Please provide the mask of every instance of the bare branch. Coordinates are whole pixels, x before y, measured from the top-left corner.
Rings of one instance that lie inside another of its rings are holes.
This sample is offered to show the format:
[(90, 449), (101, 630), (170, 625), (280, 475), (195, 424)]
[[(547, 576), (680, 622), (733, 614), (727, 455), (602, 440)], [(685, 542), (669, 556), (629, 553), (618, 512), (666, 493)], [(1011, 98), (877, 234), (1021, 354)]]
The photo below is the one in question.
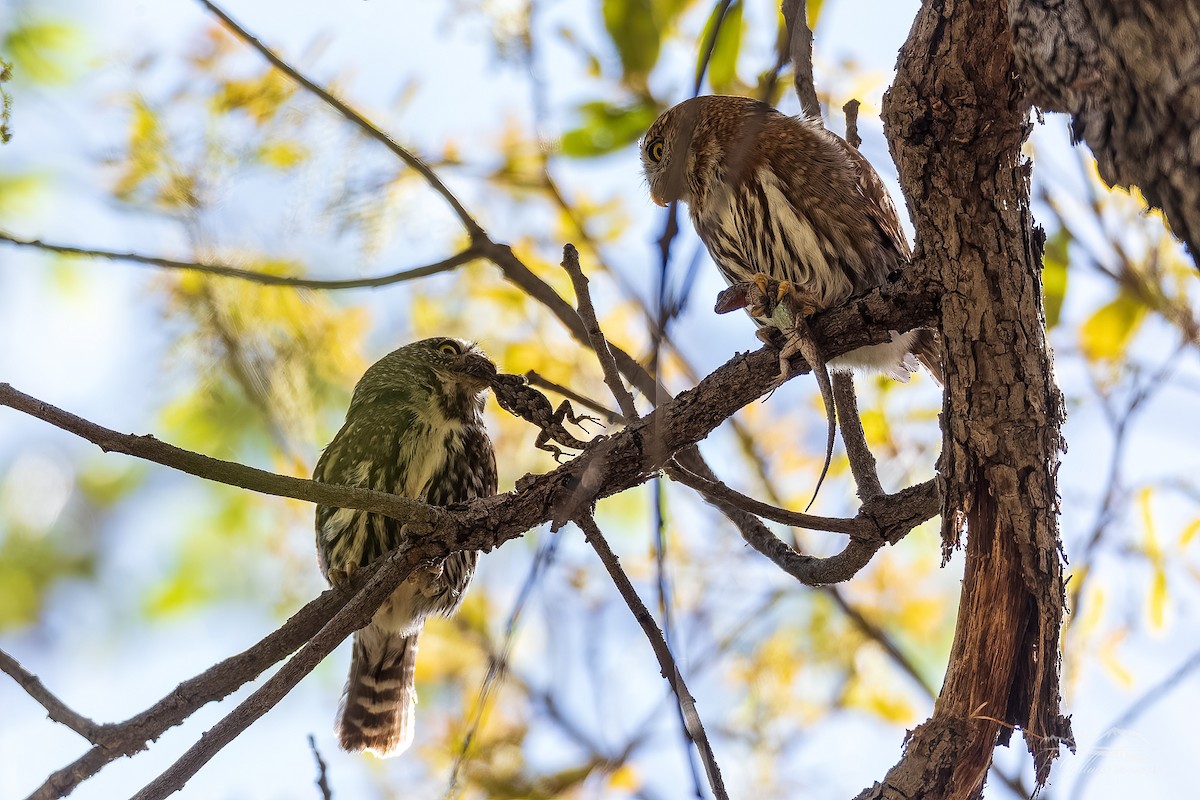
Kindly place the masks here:
[(729, 10), (734, 0), (720, 0), (713, 12), (716, 21), (708, 32), (701, 46), (702, 55), (698, 64), (692, 91), (692, 97), (698, 96), (715, 48), (716, 42)]
[(18, 391), (9, 384), (0, 382), (0, 405), (9, 406), (92, 442), (106, 452), (117, 452), (151, 461), (202, 478), (254, 491), (334, 506), (375, 512), (407, 522), (434, 522), (441, 511), (421, 502), (378, 491), (328, 484), (278, 474), (206, 456), (165, 443), (150, 435), (123, 434), (103, 427)]
[(858, 131), (858, 114), (861, 104), (859, 100), (852, 98), (843, 105), (843, 110), (845, 117), (845, 139), (853, 148), (858, 149), (862, 141)]
[(315, 784), (321, 792), (321, 800), (332, 800), (332, 792), (327, 779), (327, 766), (318, 749), (315, 738), (312, 734), (308, 734), (307, 740), (316, 762), (318, 775)]
[(789, 53), (793, 66), (795, 89), (805, 116), (821, 121), (822, 116), (813, 78), (812, 52), (813, 35), (807, 24), (807, 0), (783, 0), (781, 9), (787, 25), (789, 40)]
[[(309, 602), (283, 625), (243, 652), (226, 659), (182, 683), (153, 706), (121, 723), (103, 726), (104, 745), (94, 747), (74, 762), (53, 774), (30, 796), (30, 800), (49, 800), (66, 796), (77, 786), (112, 761), (144, 750), (149, 742), (157, 739), (167, 730), (181, 723), (198, 709), (211, 702), (224, 698), (300, 647), (345, 606), (352, 596), (344, 591), (331, 589)], [(355, 576), (355, 583), (368, 581), (377, 569), (373, 563)]]
[(852, 374), (845, 372), (835, 372), (832, 378), (834, 399), (850, 466), (858, 489), (858, 496), (864, 501), (884, 494), (878, 477), (875, 458), (867, 445), (857, 405)]
[(163, 773), (134, 796), (132, 800), (160, 800), (181, 789), (194, 774), (224, 747), (275, 705), (350, 634), (367, 624), (383, 602), (418, 565), (428, 560), (419, 553), (423, 545), (402, 547), (371, 565), (379, 564), (344, 606), (277, 672), (206, 733)]
[(735, 524), (747, 543), (791, 576), (805, 585), (820, 586), (848, 580), (864, 567), (884, 544), (897, 542), (919, 524), (936, 516), (940, 509), (940, 500), (936, 483), (932, 480), (904, 490), (894, 495), (884, 495), (865, 502), (856, 520), (863, 520), (863, 527), (878, 526), (881, 536), (876, 539), (851, 538), (841, 553), (824, 558), (804, 555), (780, 539), (753, 514), (743, 509), (740, 498), (736, 504), (719, 496), (722, 492), (710, 494), (705, 490), (715, 479), (712, 475), (698, 476), (693, 465), (682, 470), (668, 468), (668, 473), (682, 483), (692, 485)]
[(434, 190), (443, 197), (459, 218), (474, 242), (478, 242), (485, 237), (484, 230), (425, 162), (400, 145), (395, 140), (326, 89), (298, 71), (235, 21), (217, 5), (207, 0), (198, 1), (219, 19), (227, 29), (257, 51), (276, 68), (334, 109), (368, 136), (382, 144), (425, 179)]
[(46, 709), (49, 718), (66, 726), (82, 736), (93, 744), (99, 744), (106, 739), (104, 727), (75, 712), (48, 690), (36, 676), (26, 670), (15, 658), (0, 649), (0, 670), (12, 677), (27, 694)]
[(883, 537), (867, 520), (824, 517), (780, 508), (754, 499), (729, 487), (721, 481), (708, 480), (691, 472), (677, 463), (671, 463), (665, 469), (667, 475), (674, 480), (696, 490), (706, 497), (723, 501), (760, 517), (792, 526), (813, 530), (819, 530), (849, 535), (854, 538), (866, 541), (878, 542)]
[(0, 242), (66, 255), (94, 257), (177, 270), (192, 271), (243, 280), (263, 285), (280, 286), (321, 290), (335, 290), (386, 286), (445, 272), (484, 256), (483, 248), (473, 245), (447, 259), (431, 264), (373, 277), (348, 279), (315, 279), (278, 275), (207, 262), (185, 261), (130, 252), (120, 252), (50, 243), (35, 239), (21, 239), (0, 230)]
[(639, 419), (632, 395), (622, 381), (618, 368), (599, 324), (591, 298), (587, 278), (580, 267), (578, 250), (571, 243), (564, 246), (562, 265), (572, 280), (576, 295), (578, 313), (584, 324), (591, 346), (601, 366), (605, 382), (628, 421)]
[(706, 771), (710, 787), (718, 800), (728, 800), (719, 767), (712, 752), (704, 727), (695, 706), (695, 700), (686, 685), (661, 631), (657, 627), (649, 610), (641, 600), (592, 517), (583, 515), (575, 521), (599, 557), (617, 588), (650, 642), (663, 674), (677, 697), (689, 735), (696, 746)]

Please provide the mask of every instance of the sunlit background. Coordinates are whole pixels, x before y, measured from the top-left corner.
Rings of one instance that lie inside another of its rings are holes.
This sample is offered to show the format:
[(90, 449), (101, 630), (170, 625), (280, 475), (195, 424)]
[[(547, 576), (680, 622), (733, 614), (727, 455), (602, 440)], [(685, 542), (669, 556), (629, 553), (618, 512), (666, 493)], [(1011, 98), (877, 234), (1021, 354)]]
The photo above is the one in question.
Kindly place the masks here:
[[(416, 173), (268, 65), (192, 0), (0, 0), (0, 57), (12, 63), (10, 143), (0, 147), (0, 232), (10, 237), (327, 279), (370, 277), (442, 260), (468, 244), (457, 218)], [(660, 364), (667, 387), (678, 392), (757, 341), (747, 318), (710, 311), (721, 282), (685, 219), (664, 279), (657, 242), (667, 217), (645, 197), (635, 140), (660, 110), (690, 95), (713, 3), (690, 0), (472, 0), (324, 3), (232, 0), (223, 8), (262, 40), (427, 160), (487, 230), (569, 300), (570, 283), (557, 265), (565, 241), (579, 245), (607, 337), (644, 358), (661, 297), (677, 306)], [(1037, 221), (1047, 230), (1045, 306), (1069, 417), (1060, 479), (1070, 608), (1062, 674), (1079, 750), (1060, 759), (1042, 798), (1186, 797), (1192, 792), (1195, 712), (1200, 706), (1200, 437), (1195, 424), (1200, 378), (1196, 272), (1139, 197), (1106, 189), (1060, 118), (1048, 117), (1031, 136)], [(433, 333), (476, 338), (506, 372), (534, 371), (594, 398), (607, 398), (596, 362), (545, 309), (484, 261), (416, 281), (372, 289), (304, 291), (102, 259), (66, 257), (0, 240), (0, 381), (102, 425), (287, 474), (308, 476), (366, 366), (396, 346)], [(694, 797), (696, 777), (651, 649), (576, 528), (555, 534), (540, 529), (484, 557), (462, 613), (428, 625), (419, 662), (417, 739), (413, 751), (388, 762), (339, 752), (331, 728), (349, 656), (345, 645), (189, 782), (185, 798), (319, 798), (312, 733), (335, 798), (442, 797), (457, 767), (466, 797)], [(325, 587), (314, 564), (311, 505), (222, 487), (99, 449), (34, 419), (0, 407), (0, 644), (71, 707), (99, 723), (126, 720), (215, 662), (254, 644)], [(665, 596), (672, 642), (734, 797), (852, 797), (898, 760), (905, 732), (929, 715), (952, 636), (962, 559), (941, 568), (937, 530), (926, 524), (835, 591), (802, 588), (744, 545), (730, 524), (682, 487), (663, 485), (661, 499), (649, 485), (602, 502), (598, 519), (645, 599), (661, 620), (655, 505), (665, 512)], [(860, 98), (863, 150), (902, 200), (877, 114), (917, 2), (832, 0), (814, 4), (816, 81), (832, 129), (843, 130), (842, 103)], [(701, 445), (723, 480), (755, 496), (796, 509), (806, 503), (820, 466), (825, 424), (813, 381), (801, 378), (741, 412)], [(872, 378), (858, 381), (864, 423), (888, 490), (929, 478), (939, 449), (937, 388), (923, 375), (907, 386)], [(0, 675), (0, 797), (24, 797), (89, 746)], [(773, 0), (731, 3), (702, 90), (757, 95), (774, 67), (778, 14)], [(79, 786), (73, 798), (126, 798), (151, 781), (252, 689), (250, 685)], [(533, 445), (535, 430), (490, 405), (487, 419), (501, 455), (500, 489), (555, 464)], [(1030, 758), (1018, 743), (998, 753), (986, 797), (1003, 799), (1033, 788)], [(815, 512), (853, 514), (853, 486), (840, 450)], [(509, 647), (509, 669), (480, 710), (484, 674)], [(843, 544), (832, 534), (796, 532), (805, 551), (825, 555)], [(798, 113), (785, 70), (773, 100)], [(509, 637), (509, 620), (527, 582), (532, 588)]]

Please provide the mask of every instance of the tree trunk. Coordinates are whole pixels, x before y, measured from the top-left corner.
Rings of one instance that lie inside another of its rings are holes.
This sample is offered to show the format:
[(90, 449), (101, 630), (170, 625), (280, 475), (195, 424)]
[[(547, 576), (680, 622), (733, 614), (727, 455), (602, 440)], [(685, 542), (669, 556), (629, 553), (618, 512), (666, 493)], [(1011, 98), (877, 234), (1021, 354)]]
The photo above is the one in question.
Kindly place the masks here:
[(1185, 242), (1193, 258), (1200, 267), (1200, 6), (1191, 0), (1007, 0), (1015, 57), (1029, 100), (1045, 110), (1071, 114), (1073, 137), (1086, 142), (1097, 160), (1101, 177), (1111, 185), (1137, 186), (1152, 206), (1162, 209), (1175, 234)]
[(964, 520), (967, 526), (966, 563), (957, 627), (946, 677), (932, 717), (912, 732), (900, 762), (859, 798), (980, 798), (994, 748), (1021, 726), (1042, 785), (1062, 743), (1071, 744), (1070, 722), (1060, 714), (1058, 641), (1063, 615), (1062, 565), (1058, 535), (1056, 477), (1063, 409), (1046, 344), (1040, 280), (1042, 237), (1030, 214), (1030, 167), (1019, 154), (1030, 128), (1013, 61), (1004, 3), (926, 0), (900, 56), (897, 79), (884, 99), (887, 134), (918, 235), (914, 269), (942, 293), (941, 328), (946, 346), (947, 383), (943, 412), (944, 444), (939, 469), (943, 485), (943, 536), (947, 554), (956, 544)]

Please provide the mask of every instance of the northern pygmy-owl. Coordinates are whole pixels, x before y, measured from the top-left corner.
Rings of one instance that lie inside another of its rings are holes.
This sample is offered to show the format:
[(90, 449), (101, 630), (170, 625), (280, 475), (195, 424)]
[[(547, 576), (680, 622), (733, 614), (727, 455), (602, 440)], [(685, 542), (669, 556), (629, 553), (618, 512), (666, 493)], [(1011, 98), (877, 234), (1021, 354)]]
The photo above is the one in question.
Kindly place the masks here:
[[(884, 185), (867, 160), (856, 149), (814, 120), (790, 117), (755, 99), (730, 96), (706, 96), (687, 100), (662, 113), (643, 138), (641, 156), (652, 199), (661, 206), (676, 200), (686, 203), (695, 228), (725, 279), (732, 284), (752, 279), (758, 273), (789, 285), (804, 314), (823, 310), (883, 284), (891, 274), (905, 266), (911, 255), (897, 214)], [(904, 382), (917, 367), (914, 352), (940, 381), (939, 361), (932, 331), (918, 330), (896, 336), (891, 343), (860, 348), (828, 362), (831, 368), (863, 367), (882, 371)]]
[[(497, 369), (473, 344), (449, 337), (417, 341), (392, 352), (370, 367), (358, 382), (344, 424), (318, 460), (314, 480), (385, 491), (439, 506), (494, 494), (498, 483), (493, 448), (482, 420), (484, 394)], [(396, 755), (413, 741), (416, 694), (414, 676), (418, 637), (428, 614), (450, 614), (458, 608), (474, 572), (478, 552), (452, 553), (438, 569), (415, 572), (385, 602), (367, 626), (355, 634), (350, 672), (337, 724), (339, 743), (347, 751), (371, 751), (380, 756)], [(405, 542), (411, 531), (395, 520), (380, 514), (320, 505), (316, 509), (316, 538), (320, 568), (333, 583)]]

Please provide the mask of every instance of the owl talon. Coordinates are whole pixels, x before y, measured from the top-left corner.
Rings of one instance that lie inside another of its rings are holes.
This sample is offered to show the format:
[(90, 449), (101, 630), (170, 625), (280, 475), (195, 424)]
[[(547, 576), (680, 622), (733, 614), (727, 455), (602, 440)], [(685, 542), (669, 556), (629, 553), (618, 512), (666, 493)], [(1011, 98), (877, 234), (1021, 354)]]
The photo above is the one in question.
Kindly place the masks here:
[(331, 567), (326, 574), (327, 579), (333, 588), (340, 590), (344, 590), (348, 589), (354, 575), (358, 568), (357, 562), (348, 562), (342, 567)]
[(429, 566), (414, 573), (420, 595), (426, 598), (434, 598), (442, 594), (446, 590), (442, 579), (444, 571), (443, 561), (435, 565)]
[(755, 284), (763, 295), (770, 295), (769, 286), (775, 281), (771, 276), (763, 272), (758, 272), (753, 275), (751, 279)]

